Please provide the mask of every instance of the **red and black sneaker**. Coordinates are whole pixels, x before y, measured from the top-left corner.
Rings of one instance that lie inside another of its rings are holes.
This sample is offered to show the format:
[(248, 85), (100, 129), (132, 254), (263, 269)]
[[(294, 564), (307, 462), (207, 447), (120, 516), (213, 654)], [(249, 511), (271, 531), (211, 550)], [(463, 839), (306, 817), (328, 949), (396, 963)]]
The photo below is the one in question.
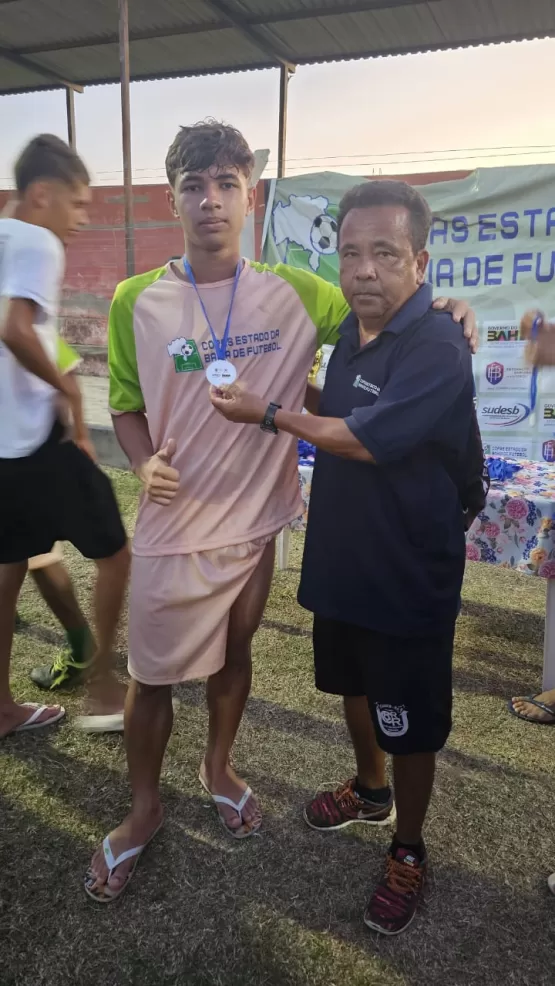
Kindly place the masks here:
[(364, 922), (371, 929), (384, 935), (397, 935), (409, 927), (413, 920), (419, 903), (422, 898), (426, 878), (427, 864), (426, 854), (424, 848), (421, 857), (403, 847), (398, 847), (393, 855), (390, 851), (387, 857), (385, 874), (372, 896), (364, 914)]
[(372, 802), (359, 797), (355, 789), (355, 779), (351, 779), (337, 790), (320, 792), (305, 808), (303, 814), (304, 820), (311, 828), (321, 831), (335, 831), (356, 823), (364, 823), (380, 827), (393, 824), (396, 816), (394, 802), (392, 793), (387, 802)]

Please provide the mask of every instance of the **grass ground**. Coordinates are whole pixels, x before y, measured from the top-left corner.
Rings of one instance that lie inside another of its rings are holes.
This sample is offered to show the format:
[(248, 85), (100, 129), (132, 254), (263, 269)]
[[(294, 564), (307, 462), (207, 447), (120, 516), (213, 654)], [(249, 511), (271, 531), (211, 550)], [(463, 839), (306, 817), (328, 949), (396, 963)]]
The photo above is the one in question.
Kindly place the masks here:
[[(353, 830), (325, 836), (306, 829), (301, 818), (301, 805), (322, 783), (342, 781), (354, 770), (338, 701), (315, 693), (312, 680), (309, 617), (295, 602), (302, 539), (294, 536), (291, 572), (277, 573), (263, 627), (256, 637), (254, 689), (236, 747), (236, 763), (261, 797), (266, 819), (260, 836), (237, 845), (227, 838), (196, 782), (206, 725), (202, 685), (184, 686), (163, 776), (167, 824), (142, 862), (129, 891), (114, 905), (99, 908), (86, 899), (81, 882), (93, 847), (125, 812), (129, 801), (121, 737), (82, 737), (68, 723), (50, 732), (8, 738), (0, 749), (0, 986), (338, 986), (546, 986), (555, 982), (555, 900), (548, 895), (544, 878), (555, 865), (555, 732), (516, 721), (505, 712), (506, 697), (540, 688), (544, 582), (478, 564), (469, 564), (456, 646), (455, 728), (441, 759), (427, 833), (434, 874), (428, 907), (409, 932), (397, 939), (379, 940), (363, 928), (361, 915), (368, 892), (381, 869), (389, 833)], [(29, 700), (42, 698), (26, 678), (31, 666), (49, 662), (62, 636), (28, 580), (19, 609), (30, 626), (14, 641), (13, 670), (15, 695)], [(124, 473), (113, 474), (124, 513), (132, 526), (136, 495), (135, 481)], [(83, 602), (88, 601), (92, 568), (68, 550), (67, 559)], [(79, 706), (78, 696), (63, 700), (71, 715)]]

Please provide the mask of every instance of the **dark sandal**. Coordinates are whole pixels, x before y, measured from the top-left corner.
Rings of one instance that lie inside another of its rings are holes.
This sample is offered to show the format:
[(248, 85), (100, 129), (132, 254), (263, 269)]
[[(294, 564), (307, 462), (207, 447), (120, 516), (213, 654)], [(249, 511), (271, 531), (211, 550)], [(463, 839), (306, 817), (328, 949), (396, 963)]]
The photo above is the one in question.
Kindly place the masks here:
[(510, 713), (514, 716), (525, 721), (538, 725), (549, 726), (555, 725), (555, 710), (544, 703), (538, 701), (534, 695), (525, 696), (523, 700), (543, 711), (549, 714), (552, 718), (549, 720), (542, 720), (517, 712), (513, 706), (513, 700), (509, 700), (507, 707)]

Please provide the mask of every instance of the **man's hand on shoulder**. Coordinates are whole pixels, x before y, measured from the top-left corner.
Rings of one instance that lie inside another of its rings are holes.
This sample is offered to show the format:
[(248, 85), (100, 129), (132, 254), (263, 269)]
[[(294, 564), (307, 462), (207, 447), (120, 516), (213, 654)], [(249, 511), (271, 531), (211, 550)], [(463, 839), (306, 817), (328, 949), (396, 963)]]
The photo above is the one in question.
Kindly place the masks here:
[(457, 323), (462, 323), (465, 338), (469, 339), (469, 345), (472, 353), (476, 353), (478, 348), (478, 329), (475, 314), (472, 308), (465, 301), (442, 297), (433, 301), (433, 308), (437, 310), (442, 310), (451, 314), (453, 319)]
[(179, 472), (170, 465), (176, 450), (176, 444), (173, 439), (169, 439), (165, 446), (136, 469), (136, 473), (142, 484), (148, 498), (153, 502), (163, 506), (169, 505), (176, 495), (179, 488)]

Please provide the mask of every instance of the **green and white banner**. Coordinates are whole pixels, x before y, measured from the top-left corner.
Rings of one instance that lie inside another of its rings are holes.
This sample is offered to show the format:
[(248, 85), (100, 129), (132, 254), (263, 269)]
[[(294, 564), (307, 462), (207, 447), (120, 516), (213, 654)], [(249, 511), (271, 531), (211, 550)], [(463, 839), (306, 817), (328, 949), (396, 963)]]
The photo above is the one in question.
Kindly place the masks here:
[[(487, 453), (555, 461), (555, 370), (540, 370), (538, 402), (534, 414), (530, 408), (530, 372), (524, 361), (524, 345), (519, 339), (519, 319), (526, 310), (538, 307), (549, 317), (555, 317), (555, 164), (522, 167), (479, 169), (464, 179), (419, 186), (435, 215), (429, 241), (430, 261), (427, 275), (437, 294), (467, 299), (477, 312), (480, 326), (481, 344), (475, 363), (478, 414)], [(282, 261), (304, 268), (337, 283), (338, 271), (336, 219), (339, 200), (348, 189), (366, 179), (332, 173), (321, 173), (272, 182), (262, 259), (270, 264)]]

